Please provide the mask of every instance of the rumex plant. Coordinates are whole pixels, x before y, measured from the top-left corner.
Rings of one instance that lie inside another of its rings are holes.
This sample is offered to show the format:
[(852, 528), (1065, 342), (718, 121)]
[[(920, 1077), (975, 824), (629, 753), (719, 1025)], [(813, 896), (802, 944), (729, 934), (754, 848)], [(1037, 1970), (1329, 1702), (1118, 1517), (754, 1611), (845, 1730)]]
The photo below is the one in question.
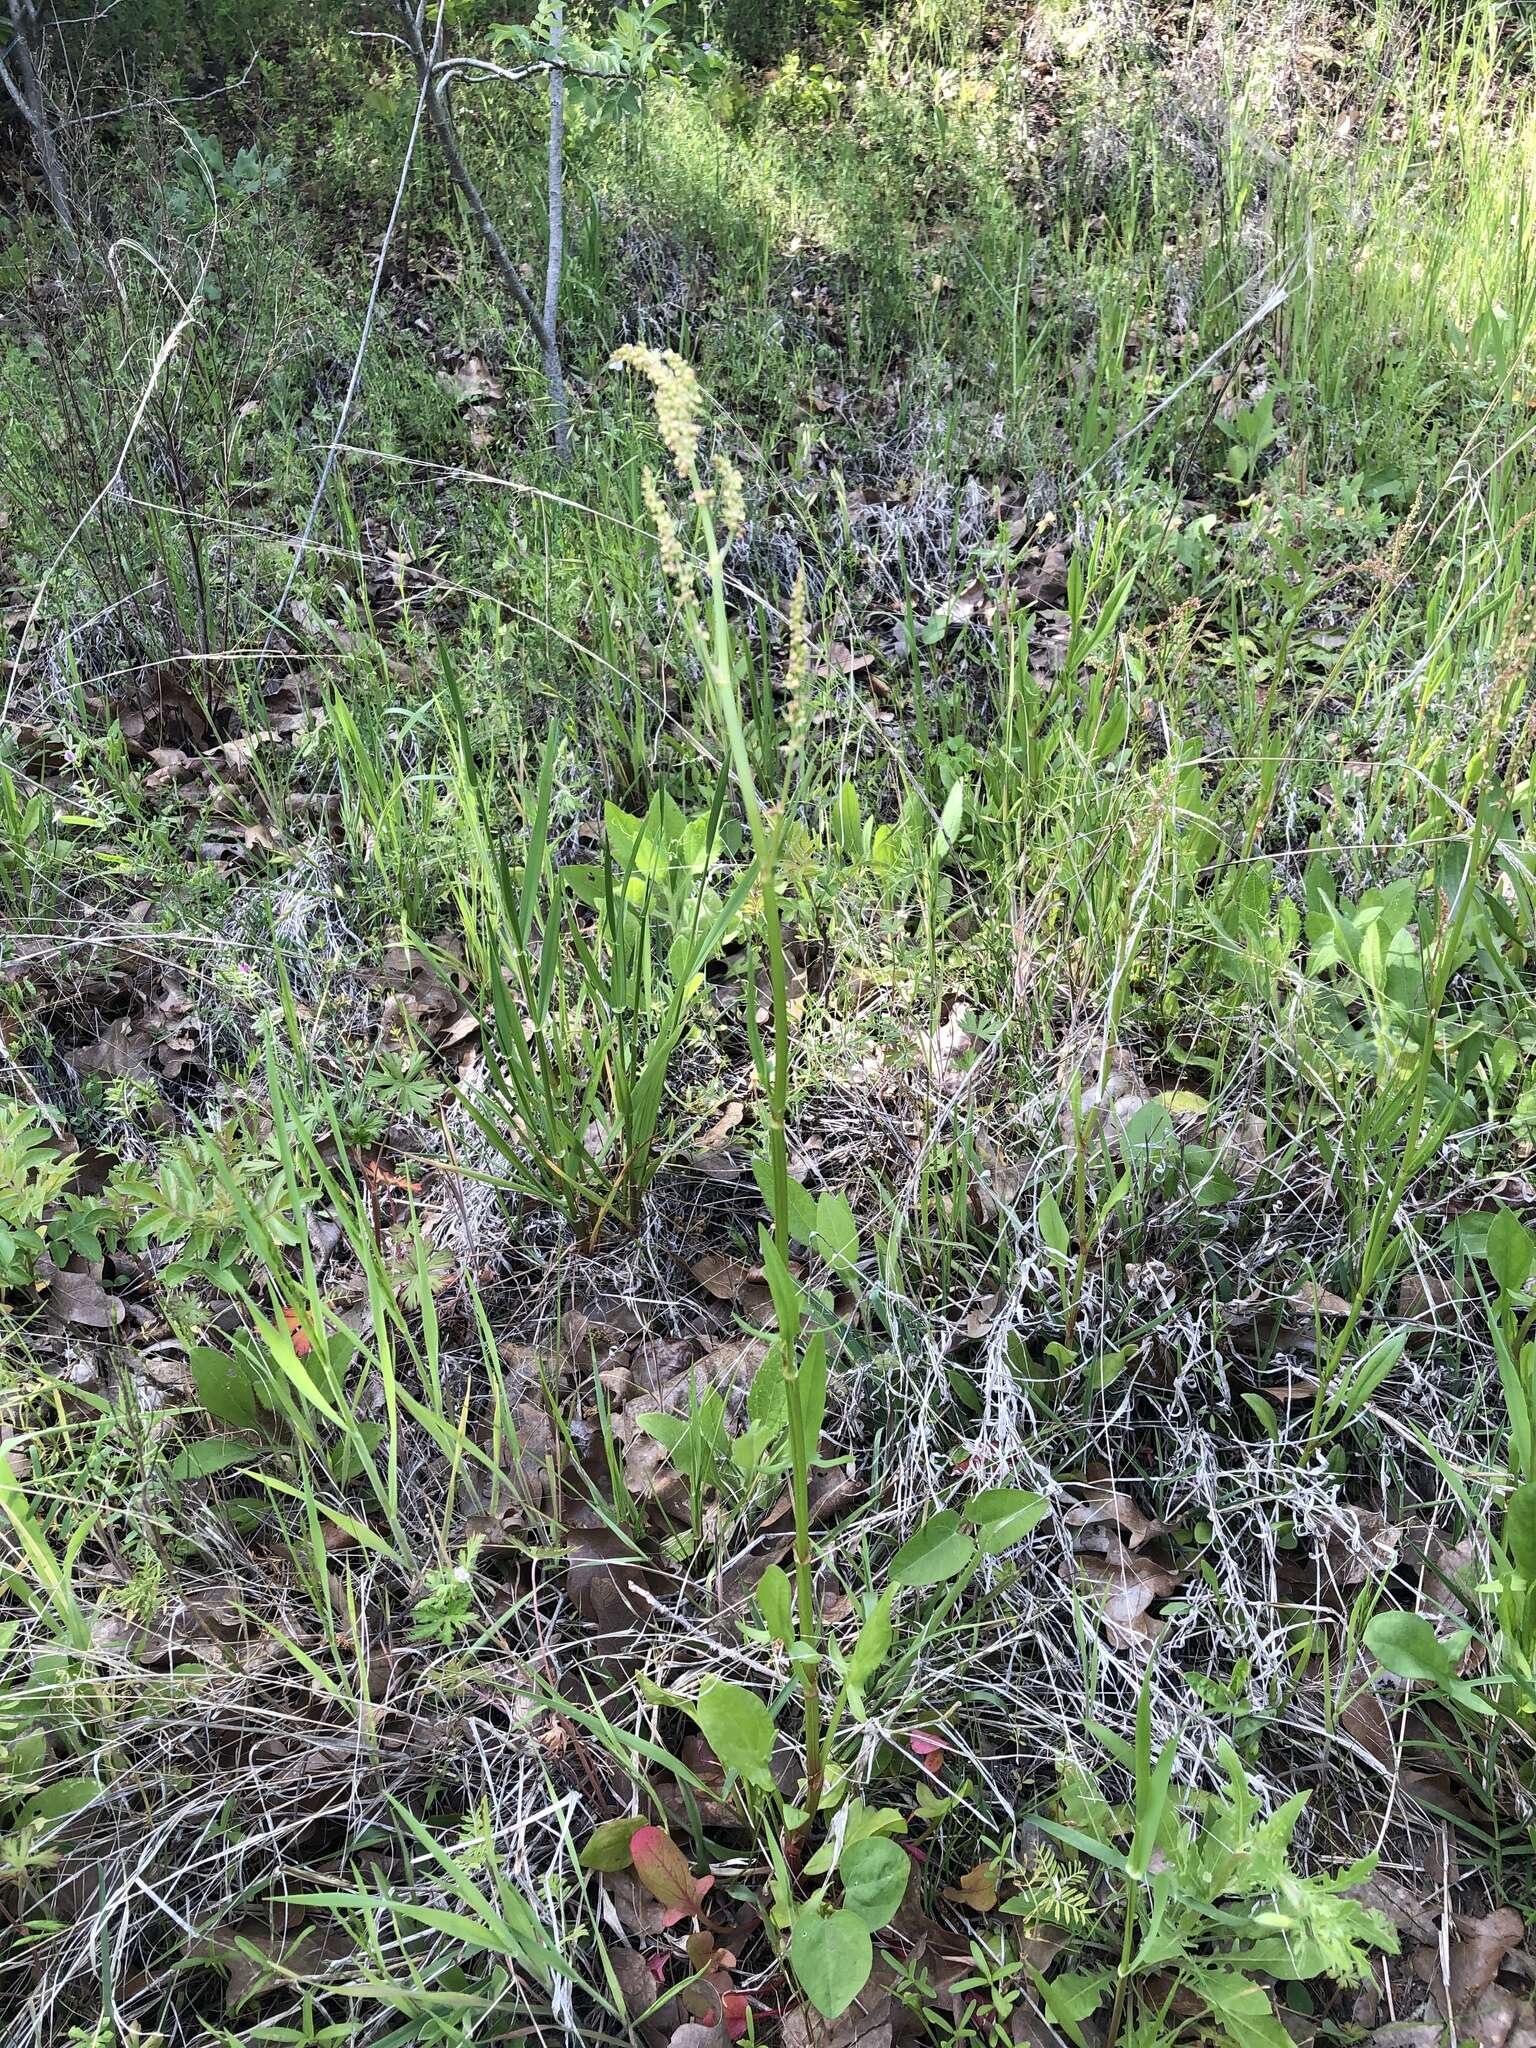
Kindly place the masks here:
[[(869, 1807), (831, 1752), (846, 1719), (864, 1720), (867, 1692), (893, 1655), (897, 1592), (946, 1585), (1027, 1536), (1047, 1510), (1041, 1497), (1001, 1487), (930, 1519), (891, 1562), (889, 1583), (867, 1600), (854, 1642), (846, 1653), (831, 1641), (816, 1605), (809, 1488), (818, 1453), (828, 1374), (826, 1299), (804, 1281), (793, 1263), (796, 1247), (809, 1251), (840, 1284), (857, 1283), (860, 1253), (858, 1225), (845, 1195), (809, 1192), (789, 1171), (787, 1123), (791, 1078), (788, 981), (778, 867), (791, 817), (805, 730), (801, 707), (810, 665), (803, 581), (797, 583), (786, 622), (788, 715), (778, 803), (765, 803), (741, 712), (724, 551), (745, 520), (744, 486), (732, 463), (719, 456), (707, 481), (700, 459), (702, 394), (690, 367), (676, 354), (626, 347), (615, 358), (649, 380), (674, 477), (688, 489), (691, 514), (679, 520), (654, 473), (645, 471), (643, 489), (682, 628), (704, 678), (702, 711), (720, 735), (747, 831), (769, 993), (767, 1031), (759, 1032), (748, 1009), (748, 1032), (766, 1113), (766, 1146), (754, 1169), (770, 1221), (759, 1232), (759, 1253), (778, 1329), (750, 1390), (747, 1429), (728, 1454), (740, 1472), (754, 1459), (764, 1470), (787, 1470), (794, 1517), (792, 1574), (769, 1564), (755, 1591), (762, 1640), (782, 1651), (798, 1682), (803, 1773), (788, 1792), (774, 1766), (778, 1738), (774, 1710), (743, 1685), (708, 1677), (695, 1698), (665, 1697), (697, 1722), (770, 1863), (770, 1930), (805, 1998), (828, 2019), (846, 2011), (874, 1968), (874, 1939), (904, 1902), (911, 1873), (909, 1853), (891, 1838), (905, 1823), (898, 1809)], [(653, 1854), (633, 1855), (635, 1871), (658, 1897), (681, 1893)], [(703, 1455), (698, 1416), (673, 1425), (673, 1454)], [(726, 1456), (722, 1416), (712, 1456)], [(629, 1861), (626, 1843), (598, 1851)], [(829, 1674), (835, 1682), (829, 1709), (822, 1688)], [(649, 1829), (633, 1836), (649, 1851)]]

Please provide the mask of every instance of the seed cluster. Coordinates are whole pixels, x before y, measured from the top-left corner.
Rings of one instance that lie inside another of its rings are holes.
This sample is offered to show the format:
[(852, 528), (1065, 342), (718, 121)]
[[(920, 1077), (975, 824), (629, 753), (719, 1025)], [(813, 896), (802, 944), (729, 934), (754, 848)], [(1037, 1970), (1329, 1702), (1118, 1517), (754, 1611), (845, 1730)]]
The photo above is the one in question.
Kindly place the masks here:
[(746, 524), (746, 513), (744, 487), (740, 473), (726, 456), (717, 456), (715, 461), (716, 499), (721, 524), (728, 538), (733, 538), (743, 530)]
[(682, 599), (691, 585), (691, 575), (687, 556), (670, 511), (662, 497), (653, 471), (648, 466), (643, 470), (641, 483), (642, 497), (655, 527), (663, 572)]
[(687, 478), (697, 457), (703, 396), (694, 371), (683, 357), (671, 349), (663, 352), (628, 343), (614, 352), (610, 365), (635, 368), (652, 383), (659, 431), (672, 459), (677, 476)]

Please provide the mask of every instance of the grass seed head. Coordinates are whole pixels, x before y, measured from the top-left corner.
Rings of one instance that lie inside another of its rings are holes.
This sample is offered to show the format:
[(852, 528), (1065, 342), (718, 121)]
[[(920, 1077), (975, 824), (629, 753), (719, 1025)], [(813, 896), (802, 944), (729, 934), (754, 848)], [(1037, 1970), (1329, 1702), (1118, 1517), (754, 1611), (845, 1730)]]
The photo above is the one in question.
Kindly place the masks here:
[(612, 365), (636, 369), (649, 380), (653, 388), (658, 427), (679, 478), (686, 478), (694, 466), (698, 450), (703, 395), (692, 367), (674, 349), (663, 352), (628, 343), (616, 351), (610, 360)]

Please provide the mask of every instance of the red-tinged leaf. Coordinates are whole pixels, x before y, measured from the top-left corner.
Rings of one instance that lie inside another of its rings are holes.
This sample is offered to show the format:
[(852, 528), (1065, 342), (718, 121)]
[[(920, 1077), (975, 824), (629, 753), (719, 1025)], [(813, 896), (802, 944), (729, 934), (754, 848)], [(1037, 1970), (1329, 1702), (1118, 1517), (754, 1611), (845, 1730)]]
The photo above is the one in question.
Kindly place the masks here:
[(723, 1994), (721, 2000), (721, 2020), (728, 2038), (733, 2041), (743, 2038), (748, 2027), (749, 2002), (745, 1994), (732, 1991)]
[(915, 1731), (907, 1736), (908, 1745), (914, 1755), (930, 1773), (937, 1774), (941, 1768), (947, 1751), (947, 1745), (942, 1738), (920, 1731)]
[(285, 1305), (282, 1310), (283, 1317), (289, 1333), (295, 1355), (301, 1359), (310, 1354), (313, 1348), (313, 1344), (299, 1316), (295, 1310)]
[(637, 1830), (631, 1840), (631, 1854), (635, 1874), (643, 1886), (665, 1909), (662, 1926), (667, 1927), (698, 1912), (703, 1899), (714, 1883), (713, 1875), (695, 1878), (682, 1852), (662, 1828), (647, 1826)]

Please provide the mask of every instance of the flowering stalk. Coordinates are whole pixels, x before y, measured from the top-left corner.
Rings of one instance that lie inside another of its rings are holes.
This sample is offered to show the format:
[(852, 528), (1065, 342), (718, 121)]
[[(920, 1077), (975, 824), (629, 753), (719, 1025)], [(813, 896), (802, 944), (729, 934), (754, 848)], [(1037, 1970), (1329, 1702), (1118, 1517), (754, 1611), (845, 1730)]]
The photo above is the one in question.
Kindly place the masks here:
[[(789, 1081), (788, 1001), (782, 918), (775, 876), (788, 818), (787, 804), (771, 814), (760, 798), (747, 744), (735, 678), (724, 575), (725, 549), (746, 522), (741, 476), (725, 457), (716, 457), (713, 489), (700, 476), (698, 456), (703, 395), (690, 365), (673, 350), (663, 353), (630, 345), (618, 350), (612, 361), (637, 369), (653, 386), (658, 427), (678, 478), (690, 486), (701, 532), (709, 599), (708, 625), (699, 606), (696, 573), (654, 476), (647, 469), (642, 484), (644, 500), (655, 525), (664, 573), (677, 596), (680, 615), (708, 676), (748, 825), (757, 867), (770, 982), (772, 1048), (766, 1080), (772, 1223), (775, 1248), (787, 1269), (790, 1257), (787, 1116)], [(795, 1294), (781, 1338), (791, 1459), (797, 1635), (811, 1649), (819, 1638), (812, 1577), (808, 1484), (814, 1446), (808, 1440), (799, 1382), (801, 1319)], [(816, 1659), (800, 1662), (804, 1712), (807, 1828), (818, 1809), (823, 1775), (821, 1703)], [(803, 578), (791, 602), (788, 680), (793, 704), (799, 706), (808, 669)]]

